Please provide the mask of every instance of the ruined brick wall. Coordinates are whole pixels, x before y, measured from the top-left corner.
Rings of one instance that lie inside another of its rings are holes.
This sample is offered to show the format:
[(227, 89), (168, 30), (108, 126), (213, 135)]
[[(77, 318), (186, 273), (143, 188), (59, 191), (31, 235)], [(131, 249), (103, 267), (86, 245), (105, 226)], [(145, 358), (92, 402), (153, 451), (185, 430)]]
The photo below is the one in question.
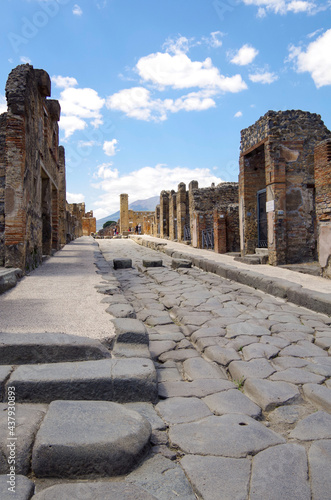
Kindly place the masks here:
[(314, 160), (315, 182), (316, 195), (315, 198), (316, 206), (317, 228), (318, 251), (319, 261), (322, 268), (324, 277), (331, 278), (331, 138), (330, 138), (318, 144), (315, 148)]
[(0, 266), (5, 266), (5, 184), (6, 176), (5, 178), (6, 170), (6, 113), (0, 115)]
[(282, 112), (269, 111), (253, 125), (241, 132), (240, 177), (240, 220), (241, 248), (244, 253), (252, 253), (259, 243), (258, 231), (261, 226), (258, 223), (259, 215), (257, 211), (257, 191), (265, 189), (267, 205), (267, 245), (269, 253), (269, 263), (273, 265), (312, 260), (316, 258), (316, 231), (314, 201), (314, 145), (331, 135), (319, 115), (296, 110)]
[(144, 234), (144, 219), (146, 218), (147, 222), (147, 224), (150, 219), (150, 217), (154, 217), (154, 212), (148, 211), (138, 211), (128, 210), (129, 225), (129, 229), (132, 231), (135, 231), (136, 226), (140, 225), (141, 227), (141, 234)]
[[(82, 230), (83, 236), (90, 236), (92, 232), (94, 235), (96, 232), (96, 218), (90, 216), (86, 217), (86, 216), (82, 218)], [(93, 211), (92, 214), (93, 216)]]
[(85, 203), (83, 202), (81, 203), (77, 203), (67, 204), (67, 209), (70, 213), (72, 217), (72, 223), (71, 227), (72, 227), (70, 235), (66, 237), (71, 241), (82, 236), (83, 236), (83, 218), (85, 215)]

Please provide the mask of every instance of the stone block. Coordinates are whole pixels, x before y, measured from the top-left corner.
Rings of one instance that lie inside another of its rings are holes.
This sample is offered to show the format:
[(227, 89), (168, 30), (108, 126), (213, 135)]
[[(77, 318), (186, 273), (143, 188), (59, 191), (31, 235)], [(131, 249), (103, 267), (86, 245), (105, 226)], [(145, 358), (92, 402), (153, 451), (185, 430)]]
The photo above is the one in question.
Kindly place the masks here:
[(213, 415), (212, 414), (207, 405), (198, 398), (173, 397), (160, 402), (157, 404), (156, 408), (158, 412), (169, 425), (191, 422)]
[(330, 472), (331, 468), (331, 440), (318, 440), (311, 445), (308, 456), (309, 460), (310, 475), (311, 481), (312, 497), (315, 500), (325, 500), (330, 496), (331, 486), (331, 476)]
[(316, 383), (308, 383), (303, 386), (303, 393), (305, 398), (314, 405), (318, 408), (326, 411), (331, 413), (331, 389), (324, 386), (319, 385)]
[(13, 500), (13, 498), (19, 500), (29, 500), (33, 497), (34, 489), (34, 484), (31, 480), (26, 477), (22, 475), (16, 474), (14, 483), (15, 487), (14, 491), (10, 491), (7, 489), (14, 486), (6, 482), (11, 479), (6, 475), (0, 475), (0, 482), (1, 500)]
[(160, 259), (143, 259), (142, 263), (144, 267), (148, 268), (149, 267), (162, 267), (163, 265), (163, 261)]
[(115, 328), (116, 340), (119, 343), (148, 344), (149, 340), (147, 331), (142, 321), (136, 319), (126, 318), (119, 318), (112, 320)]
[(222, 392), (207, 396), (203, 400), (207, 405), (211, 409), (215, 415), (221, 415), (225, 414), (232, 413), (244, 414), (257, 419), (261, 416), (261, 408), (253, 402), (246, 396), (240, 391), (235, 389)]
[(115, 258), (117, 259), (113, 259), (113, 266), (115, 270), (121, 269), (125, 269), (132, 268), (132, 259), (124, 258)]
[(303, 441), (310, 441), (322, 439), (331, 439), (331, 415), (323, 411), (318, 411), (299, 421), (295, 428), (290, 432), (289, 437), (292, 438)]
[(246, 380), (244, 387), (244, 392), (257, 404), (265, 411), (269, 411), (279, 406), (299, 402), (302, 400), (298, 389), (295, 385), (285, 382), (275, 382), (267, 380), (255, 378), (251, 378)]
[(191, 268), (192, 266), (192, 262), (191, 260), (181, 259), (172, 259), (172, 261), (171, 265), (172, 269), (185, 268)]

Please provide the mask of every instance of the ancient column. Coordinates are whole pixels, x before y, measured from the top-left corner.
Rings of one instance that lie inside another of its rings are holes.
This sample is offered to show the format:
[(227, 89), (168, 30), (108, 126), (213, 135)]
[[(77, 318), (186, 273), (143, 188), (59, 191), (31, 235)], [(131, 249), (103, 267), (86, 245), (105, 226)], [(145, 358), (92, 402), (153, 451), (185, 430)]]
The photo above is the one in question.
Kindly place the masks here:
[(120, 194), (120, 233), (123, 234), (123, 231), (128, 231), (129, 227), (129, 213), (128, 198), (128, 194)]

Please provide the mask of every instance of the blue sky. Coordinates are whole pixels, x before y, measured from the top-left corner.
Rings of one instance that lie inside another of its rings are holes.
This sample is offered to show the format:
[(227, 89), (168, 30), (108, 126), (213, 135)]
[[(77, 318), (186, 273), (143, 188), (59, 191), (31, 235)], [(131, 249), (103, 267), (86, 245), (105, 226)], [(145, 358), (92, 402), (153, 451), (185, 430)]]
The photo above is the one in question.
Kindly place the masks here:
[(69, 202), (85, 201), (88, 210), (92, 209), (98, 219), (119, 210), (119, 193), (128, 192), (130, 202), (159, 194), (162, 189), (176, 189), (179, 182), (197, 179), (201, 187), (224, 181), (238, 181), (240, 130), (249, 126), (269, 110), (300, 109), (320, 114), (327, 127), (331, 130), (331, 2), (326, 0), (41, 0), (3, 0), (1, 7), (0, 86), (0, 112), (5, 110), (4, 90), (8, 74), (15, 65), (27, 62), (48, 72), (52, 79), (52, 97), (61, 102), (60, 141), (65, 147), (67, 164), (67, 198)]

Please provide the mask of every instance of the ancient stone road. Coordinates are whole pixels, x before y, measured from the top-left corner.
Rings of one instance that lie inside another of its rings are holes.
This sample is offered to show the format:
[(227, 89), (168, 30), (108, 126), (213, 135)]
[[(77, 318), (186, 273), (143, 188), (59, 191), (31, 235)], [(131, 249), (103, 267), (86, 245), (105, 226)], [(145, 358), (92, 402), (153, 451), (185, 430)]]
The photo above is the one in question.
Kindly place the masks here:
[[(73, 336), (57, 333), (41, 334), (38, 319), (34, 333), (29, 321), (30, 332), (23, 330), (20, 320), (15, 334), (15, 317), (6, 316), (6, 331), (0, 337), (0, 375), (2, 395), (0, 427), (0, 498), (7, 500), (6, 491), (6, 409), (4, 387), (16, 386), (18, 429), (17, 470), (18, 500), (118, 500), (195, 500), (330, 500), (331, 485), (331, 318), (193, 267), (173, 269), (174, 259), (163, 253), (156, 252), (125, 239), (98, 240), (102, 256), (92, 239), (83, 239), (71, 244), (58, 254), (60, 259), (68, 250), (94, 256), (98, 273), (88, 257), (85, 262), (86, 296), (91, 297), (92, 290), (102, 310), (102, 344), (95, 328), (92, 340), (78, 337), (80, 328), (83, 335), (89, 335), (87, 329), (77, 321)], [(78, 279), (80, 267), (73, 258), (67, 265), (72, 273), (63, 278), (61, 304), (66, 300), (70, 303), (70, 285), (65, 292), (64, 281)], [(133, 268), (113, 270), (113, 260), (120, 257), (132, 259)], [(42, 266), (34, 278), (38, 289), (45, 283), (49, 266)], [(24, 294), (19, 284), (0, 299), (3, 304), (11, 303), (11, 297)], [(143, 262), (150, 264), (162, 258), (163, 267), (144, 267)], [(42, 314), (45, 304), (35, 306), (35, 315)], [(51, 328), (55, 325), (52, 315)]]
[[(116, 270), (116, 276), (120, 283), (126, 300), (136, 311), (136, 317), (144, 322), (147, 327), (150, 341), (149, 347), (158, 371), (160, 401), (155, 408), (167, 426), (167, 431), (157, 436), (158, 451), (168, 457), (175, 454), (198, 496), (206, 500), (225, 499), (277, 500), (282, 499), (329, 499), (331, 489), (331, 318), (318, 314), (194, 268), (171, 270), (171, 257), (134, 244), (128, 240), (99, 241), (105, 260), (110, 261), (118, 256), (132, 258), (134, 269)], [(142, 259), (158, 259), (162, 256), (164, 268), (142, 267)]]

